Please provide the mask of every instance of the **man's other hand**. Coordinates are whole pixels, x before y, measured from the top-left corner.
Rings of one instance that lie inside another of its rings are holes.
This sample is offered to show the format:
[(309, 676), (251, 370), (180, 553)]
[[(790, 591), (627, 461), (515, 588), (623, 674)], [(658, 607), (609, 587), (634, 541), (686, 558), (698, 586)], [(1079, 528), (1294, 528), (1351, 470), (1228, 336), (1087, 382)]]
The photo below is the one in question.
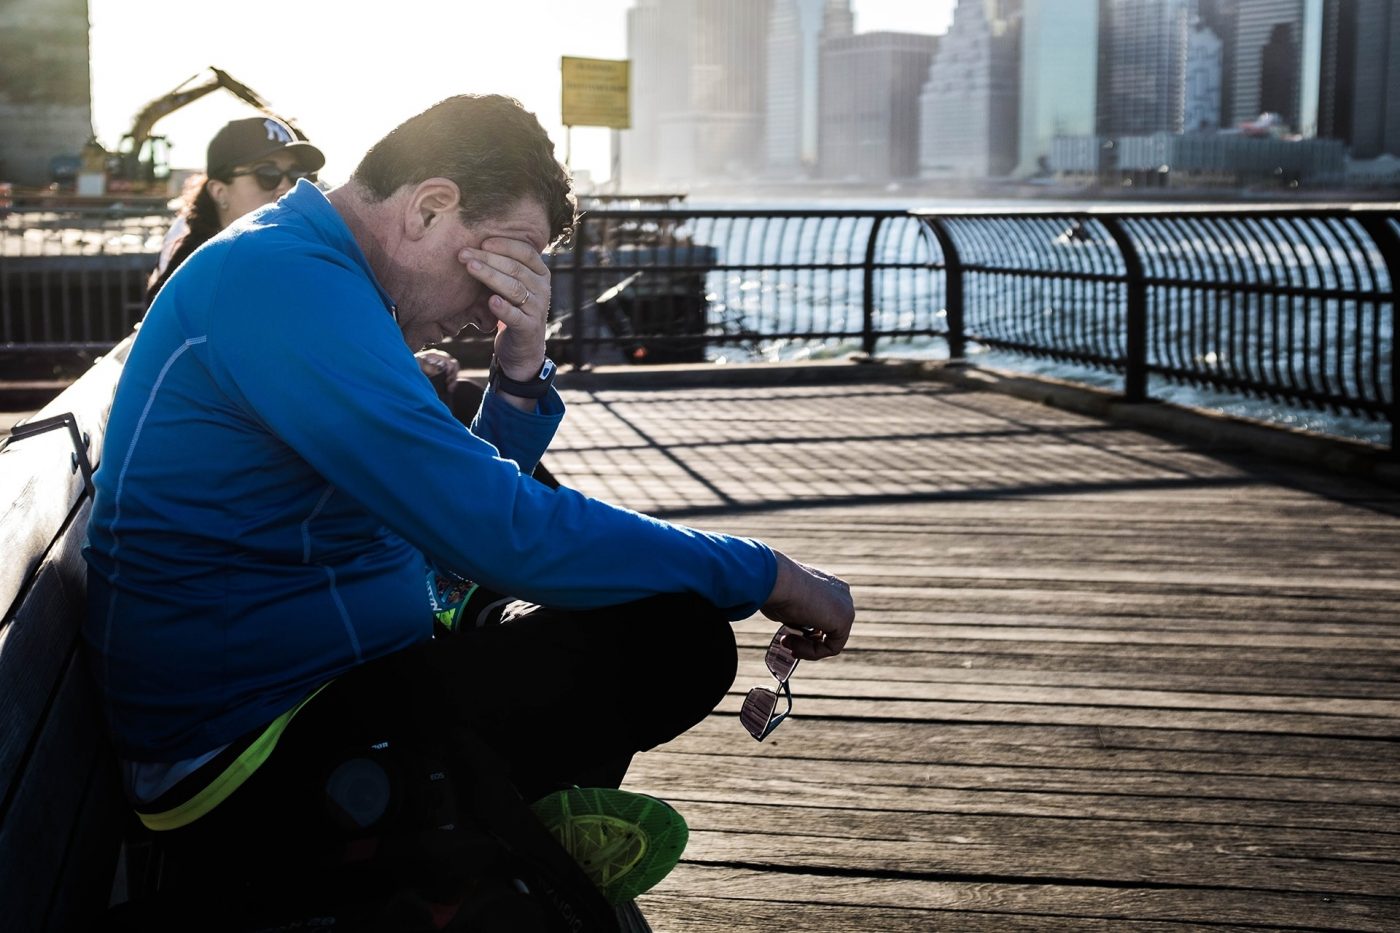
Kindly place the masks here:
[(839, 578), (794, 561), (780, 552), (775, 551), (778, 563), (777, 579), (768, 599), (760, 609), (765, 616), (795, 630), (812, 629), (812, 633), (792, 632), (784, 636), (783, 644), (799, 658), (805, 660), (818, 660), (834, 656), (844, 648), (850, 633), (855, 613), (849, 585)]

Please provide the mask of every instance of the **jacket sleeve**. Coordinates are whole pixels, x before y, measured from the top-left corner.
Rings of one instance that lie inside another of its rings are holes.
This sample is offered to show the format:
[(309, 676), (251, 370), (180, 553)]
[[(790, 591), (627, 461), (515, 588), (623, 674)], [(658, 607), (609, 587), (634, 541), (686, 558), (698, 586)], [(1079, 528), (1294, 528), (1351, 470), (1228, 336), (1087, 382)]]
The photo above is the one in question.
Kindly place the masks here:
[[(286, 267), (260, 256), (256, 275), (266, 288), (256, 307), (218, 307), (208, 342), (211, 374), (235, 402), (333, 484), (438, 565), (503, 592), (542, 604), (568, 608), (592, 608), (668, 592), (692, 592), (708, 598), (735, 619), (750, 615), (766, 600), (776, 577), (776, 557), (766, 545), (751, 539), (706, 532), (648, 517), (565, 489), (551, 490), (521, 473), (521, 465), (533, 466), (563, 416), (563, 404), (553, 392), (534, 413), (521, 412), (488, 393), (478, 425), (499, 447), (465, 429), (436, 398), (379, 295), (358, 270), (345, 267), (331, 252), (317, 260), (310, 275), (306, 257)], [(223, 275), (253, 275), (231, 260)]]

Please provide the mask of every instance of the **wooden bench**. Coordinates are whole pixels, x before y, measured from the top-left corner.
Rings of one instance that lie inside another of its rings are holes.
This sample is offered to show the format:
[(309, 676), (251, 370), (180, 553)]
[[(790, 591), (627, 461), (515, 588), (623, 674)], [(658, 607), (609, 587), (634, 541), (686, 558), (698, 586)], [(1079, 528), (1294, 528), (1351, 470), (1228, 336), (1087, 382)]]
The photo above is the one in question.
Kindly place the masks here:
[(128, 810), (121, 795), (115, 761), (101, 719), (94, 686), (81, 649), (80, 628), (85, 611), (86, 566), (81, 553), (92, 503), (91, 471), (100, 463), (107, 417), (129, 343), (123, 343), (23, 425), (16, 426), (0, 453), (0, 688), (0, 924), (9, 931), (88, 930), (110, 901)]

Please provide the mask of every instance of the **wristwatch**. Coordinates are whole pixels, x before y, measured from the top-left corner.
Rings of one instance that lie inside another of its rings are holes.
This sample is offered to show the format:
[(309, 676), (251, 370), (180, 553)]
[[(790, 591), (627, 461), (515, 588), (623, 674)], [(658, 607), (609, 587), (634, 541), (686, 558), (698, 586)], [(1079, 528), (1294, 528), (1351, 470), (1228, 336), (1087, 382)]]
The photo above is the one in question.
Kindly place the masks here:
[(488, 385), (493, 389), (519, 397), (537, 399), (544, 397), (549, 391), (553, 384), (556, 372), (556, 365), (550, 358), (545, 358), (537, 374), (527, 381), (518, 381), (510, 378), (504, 374), (497, 359), (493, 356), (489, 369)]

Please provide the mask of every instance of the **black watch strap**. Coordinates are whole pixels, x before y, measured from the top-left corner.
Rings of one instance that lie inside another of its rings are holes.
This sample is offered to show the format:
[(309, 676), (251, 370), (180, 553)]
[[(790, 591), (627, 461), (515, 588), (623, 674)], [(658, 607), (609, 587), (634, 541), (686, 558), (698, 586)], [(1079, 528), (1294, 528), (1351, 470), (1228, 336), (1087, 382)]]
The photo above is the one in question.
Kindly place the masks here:
[(547, 356), (536, 376), (526, 381), (517, 381), (505, 375), (494, 356), (490, 364), (488, 384), (493, 389), (519, 397), (537, 399), (544, 397), (549, 391), (554, 381), (557, 366)]

